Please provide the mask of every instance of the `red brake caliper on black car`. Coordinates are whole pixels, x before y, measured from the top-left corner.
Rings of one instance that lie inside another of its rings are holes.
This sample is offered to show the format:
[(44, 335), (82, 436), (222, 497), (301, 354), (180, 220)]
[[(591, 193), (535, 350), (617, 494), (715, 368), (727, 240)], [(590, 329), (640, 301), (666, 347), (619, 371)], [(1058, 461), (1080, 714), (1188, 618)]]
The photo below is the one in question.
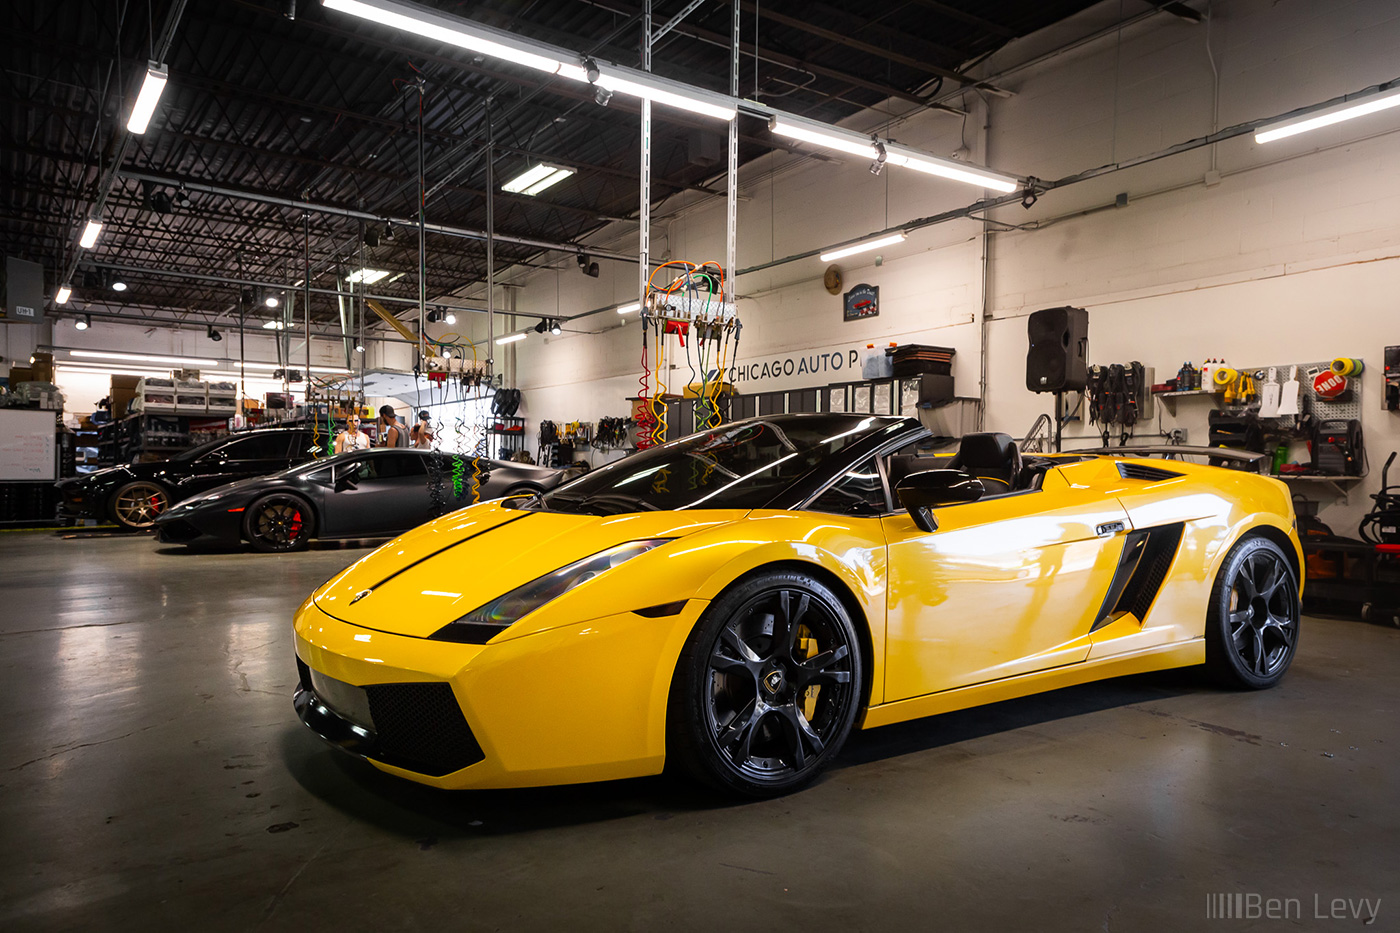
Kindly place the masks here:
[(299, 511), (295, 511), (293, 514), (290, 530), (293, 539), (299, 538), (302, 526), (302, 519)]

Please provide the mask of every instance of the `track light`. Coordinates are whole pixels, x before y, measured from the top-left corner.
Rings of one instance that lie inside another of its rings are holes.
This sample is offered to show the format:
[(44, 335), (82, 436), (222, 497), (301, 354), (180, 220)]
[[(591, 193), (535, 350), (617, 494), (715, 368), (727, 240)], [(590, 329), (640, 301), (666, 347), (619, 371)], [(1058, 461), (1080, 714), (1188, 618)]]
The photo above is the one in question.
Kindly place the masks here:
[(357, 342), (354, 348), (355, 352), (363, 353), (367, 350), (362, 343)]
[(445, 311), (444, 322), (449, 325), (455, 325), (457, 320), (455, 314), (451, 310)]
[(535, 333), (543, 334), (548, 328), (548, 322), (542, 318), (534, 327), (533, 329)]
[(174, 197), (174, 205), (182, 209), (190, 209), (193, 205), (192, 199), (184, 184), (181, 184), (178, 189)]
[(148, 63), (142, 86), (127, 124), (127, 129), (134, 134), (144, 134), (168, 80), (168, 72), (165, 66), (152, 61)]
[(103, 226), (101, 222), (91, 218), (87, 222), (79, 241), (79, 247), (86, 249), (90, 249), (94, 247)]
[(549, 332), (556, 337), (562, 333), (561, 323), (556, 320), (549, 325)]
[(75, 329), (80, 331), (84, 331), (90, 328), (91, 324), (91, 320), (90, 315), (85, 314), (77, 318), (74, 325)]
[(60, 305), (67, 303), (72, 293), (71, 287), (65, 284), (58, 289), (55, 298), (55, 302)]
[(1277, 122), (1258, 128), (1255, 133), (1255, 143), (1266, 143), (1395, 107), (1400, 105), (1400, 87), (1392, 86), (1385, 90), (1362, 92), (1341, 103)]
[(599, 264), (595, 261), (590, 261), (590, 257), (586, 254), (581, 253), (576, 256), (576, 260), (581, 272), (588, 276), (596, 278), (600, 275), (600, 269)]
[(877, 154), (869, 169), (871, 174), (877, 176), (881, 174), (887, 159), (887, 152), (883, 143), (876, 141), (873, 144)]
[(429, 323), (437, 323), (441, 317), (440, 312), (436, 309), (429, 309), (426, 313), (426, 321)]
[(829, 262), (837, 259), (901, 242), (906, 239), (906, 233), (900, 232), (892, 235), (849, 246), (836, 248), (822, 253), (819, 258), (824, 262)]
[(612, 91), (604, 87), (595, 87), (594, 98), (597, 105), (605, 107), (609, 104), (613, 95)]
[(223, 335), (212, 326), (208, 324), (206, 334), (209, 339), (215, 342), (222, 341)]

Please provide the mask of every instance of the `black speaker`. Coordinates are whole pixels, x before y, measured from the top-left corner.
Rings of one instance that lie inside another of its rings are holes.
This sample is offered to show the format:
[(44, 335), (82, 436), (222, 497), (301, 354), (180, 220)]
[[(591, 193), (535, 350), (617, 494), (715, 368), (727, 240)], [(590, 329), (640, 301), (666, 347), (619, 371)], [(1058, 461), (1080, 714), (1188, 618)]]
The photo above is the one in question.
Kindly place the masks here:
[(1061, 307), (1037, 311), (1028, 317), (1029, 350), (1027, 355), (1026, 378), (1027, 388), (1033, 392), (1083, 391), (1087, 384), (1087, 356), (1088, 312), (1083, 308)]

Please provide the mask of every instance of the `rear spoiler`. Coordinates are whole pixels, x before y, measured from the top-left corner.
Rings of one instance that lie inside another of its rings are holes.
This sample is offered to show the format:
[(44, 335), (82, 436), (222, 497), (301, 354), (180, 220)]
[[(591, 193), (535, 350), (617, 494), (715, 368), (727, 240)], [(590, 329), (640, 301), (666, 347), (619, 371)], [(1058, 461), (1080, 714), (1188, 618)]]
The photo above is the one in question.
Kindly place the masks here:
[(1254, 463), (1265, 459), (1267, 455), (1263, 453), (1232, 448), (1220, 447), (1199, 447), (1172, 445), (1152, 445), (1133, 447), (1108, 447), (1068, 451), (1064, 453), (1103, 456), (1130, 457), (1159, 455), (1169, 459), (1179, 459), (1184, 456), (1211, 457), (1220, 459)]

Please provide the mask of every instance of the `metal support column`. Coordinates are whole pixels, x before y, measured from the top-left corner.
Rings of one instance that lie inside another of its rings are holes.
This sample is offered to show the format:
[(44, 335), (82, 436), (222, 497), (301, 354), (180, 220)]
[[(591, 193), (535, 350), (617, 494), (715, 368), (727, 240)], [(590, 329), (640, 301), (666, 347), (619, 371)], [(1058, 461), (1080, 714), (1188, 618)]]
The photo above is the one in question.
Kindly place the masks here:
[(310, 231), (309, 226), (310, 212), (303, 212), (304, 236), (303, 304), (306, 368), (304, 376), (306, 390), (307, 408), (310, 409), (312, 391), (311, 378), (311, 312), (310, 308), (311, 280)]
[(494, 135), (492, 113), (493, 98), (488, 96), (485, 105), (485, 115), (487, 134), (485, 183), (486, 193), (487, 331), (485, 372), (489, 383), (494, 375), (494, 241), (495, 237), (494, 224)]
[(418, 137), (418, 170), (419, 182), (418, 205), (419, 297), (419, 321), (418, 358), (415, 363), (415, 369), (426, 369), (426, 242), (425, 238), (426, 230), (425, 207), (426, 193), (424, 138), (424, 111), (425, 83), (421, 76), (418, 81), (419, 104)]
[[(650, 98), (644, 98), (641, 103), (639, 239), (638, 286), (638, 302), (645, 302), (649, 265), (650, 205), (652, 126), (652, 106)], [(650, 73), (652, 65), (652, 0), (645, 0), (642, 27), (642, 70)], [(643, 306), (641, 317), (645, 328), (647, 311)]]
[[(728, 287), (722, 298), (734, 301), (733, 293), (737, 263), (737, 219), (738, 121), (737, 117), (729, 122), (728, 133), (727, 197), (726, 204), (726, 266), (724, 270), (725, 281)], [(733, 0), (732, 7), (731, 71), (730, 90), (731, 96), (737, 98), (739, 93), (740, 11), (740, 0)]]

